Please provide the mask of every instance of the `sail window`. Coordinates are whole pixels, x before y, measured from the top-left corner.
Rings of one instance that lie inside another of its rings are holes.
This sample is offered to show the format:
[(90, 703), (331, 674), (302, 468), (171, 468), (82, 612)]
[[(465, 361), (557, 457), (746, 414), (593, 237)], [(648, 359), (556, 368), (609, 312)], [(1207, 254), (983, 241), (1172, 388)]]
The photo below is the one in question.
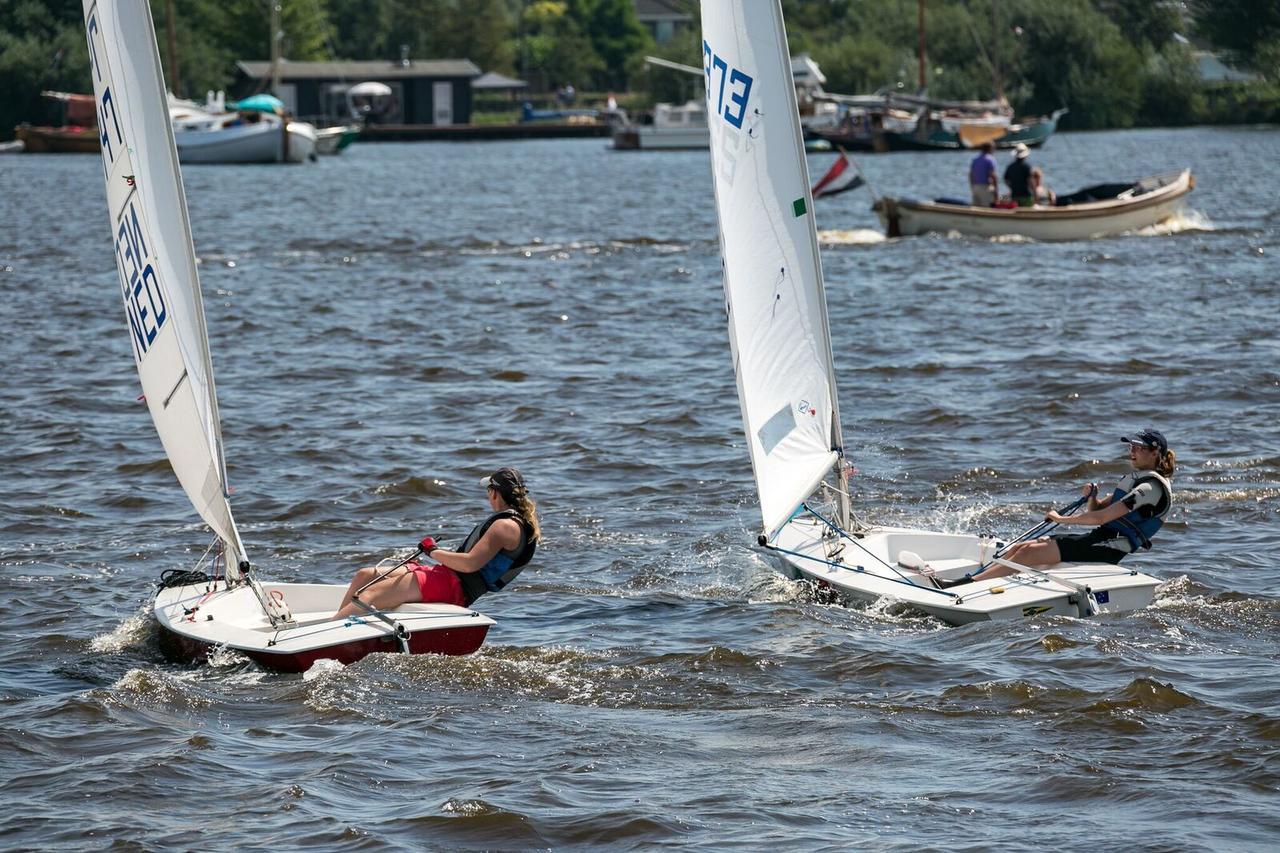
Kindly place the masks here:
[(766, 455), (770, 454), (786, 437), (797, 425), (791, 404), (786, 404), (777, 412), (758, 430), (757, 434)]

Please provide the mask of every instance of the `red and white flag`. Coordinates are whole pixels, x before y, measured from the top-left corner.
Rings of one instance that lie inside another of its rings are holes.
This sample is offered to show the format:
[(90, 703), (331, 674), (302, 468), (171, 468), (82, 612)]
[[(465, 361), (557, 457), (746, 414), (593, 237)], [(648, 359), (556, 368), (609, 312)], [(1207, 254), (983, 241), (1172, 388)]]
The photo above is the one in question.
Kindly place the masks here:
[(839, 157), (825, 174), (812, 188), (812, 194), (814, 198), (833, 195), (862, 186), (866, 182), (852, 165), (842, 149)]

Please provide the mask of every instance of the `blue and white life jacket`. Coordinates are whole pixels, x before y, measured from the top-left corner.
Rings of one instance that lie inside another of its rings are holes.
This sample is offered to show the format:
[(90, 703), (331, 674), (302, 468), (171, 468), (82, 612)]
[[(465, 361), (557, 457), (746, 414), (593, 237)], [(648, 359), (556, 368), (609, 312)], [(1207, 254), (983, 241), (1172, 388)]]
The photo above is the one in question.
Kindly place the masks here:
[(516, 548), (501, 550), (476, 572), (457, 572), (465, 595), (469, 604), (487, 592), (500, 590), (512, 581), (532, 558), (538, 542), (532, 535), (532, 527), (515, 510), (507, 509), (493, 514), (472, 530), (457, 550), (462, 553), (468, 553), (478, 543), (493, 524), (500, 520), (509, 518), (517, 522), (521, 531), (519, 544)]
[[(1119, 518), (1101, 525), (1103, 529), (1114, 531), (1124, 536), (1130, 547), (1130, 553), (1151, 548), (1151, 539), (1162, 526), (1172, 504), (1172, 486), (1165, 477), (1154, 471), (1141, 471), (1134, 474), (1133, 485), (1135, 489), (1145, 483), (1152, 483), (1160, 488), (1161, 494), (1154, 507), (1145, 505), (1137, 507)], [(1112, 503), (1122, 500), (1130, 493), (1117, 486), (1112, 495)]]

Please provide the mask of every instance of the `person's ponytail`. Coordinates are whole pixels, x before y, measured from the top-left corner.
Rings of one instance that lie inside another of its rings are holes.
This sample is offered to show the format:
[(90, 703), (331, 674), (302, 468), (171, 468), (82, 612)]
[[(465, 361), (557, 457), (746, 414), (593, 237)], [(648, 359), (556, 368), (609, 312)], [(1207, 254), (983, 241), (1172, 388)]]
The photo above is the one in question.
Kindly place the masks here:
[(517, 488), (510, 498), (504, 498), (508, 504), (529, 526), (534, 540), (540, 539), (540, 527), (536, 512), (536, 503), (528, 495), (526, 490), (522, 488)]

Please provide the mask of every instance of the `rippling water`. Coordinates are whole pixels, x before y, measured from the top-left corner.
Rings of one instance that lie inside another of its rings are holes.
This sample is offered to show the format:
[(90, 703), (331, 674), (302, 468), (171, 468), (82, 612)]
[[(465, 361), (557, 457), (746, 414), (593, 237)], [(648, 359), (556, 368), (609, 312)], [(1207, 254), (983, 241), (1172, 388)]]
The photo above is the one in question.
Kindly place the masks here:
[[(197, 557), (208, 541), (166, 463), (139, 394), (116, 285), (99, 159), (89, 156), (4, 156), (0, 272), (0, 459), (0, 783), (4, 847), (448, 849), (681, 845), (689, 847), (1271, 849), (1280, 841), (1280, 598), (1280, 455), (1277, 309), (1280, 131), (1200, 129), (1060, 135), (1034, 157), (1057, 190), (1191, 166), (1199, 182), (1186, 216), (1160, 233), (1054, 245), (939, 237), (881, 240), (864, 190), (818, 202), (844, 424), (862, 514), (879, 521), (1017, 533), (1088, 479), (1114, 479), (1128, 467), (1118, 435), (1153, 423), (1178, 452), (1177, 505), (1154, 551), (1132, 561), (1167, 580), (1150, 609), (1085, 621), (1053, 617), (952, 629), (889, 604), (844, 608), (782, 578), (750, 547), (758, 517), (728, 355), (708, 161), (704, 152), (615, 154), (598, 140), (476, 144), (362, 145), (308, 167), (185, 168), (237, 511), (250, 552), (269, 578), (331, 582), (426, 533), (460, 535), (485, 512), (475, 479), (503, 463), (523, 468), (544, 514), (545, 546), (513, 590), (481, 601), (498, 623), (481, 652), (465, 659), (376, 655), (348, 668), (321, 664), (302, 676), (273, 675), (230, 653), (194, 669), (162, 662), (147, 614), (152, 579)], [(906, 154), (861, 158), (875, 190), (926, 196), (963, 194), (967, 155)]]

